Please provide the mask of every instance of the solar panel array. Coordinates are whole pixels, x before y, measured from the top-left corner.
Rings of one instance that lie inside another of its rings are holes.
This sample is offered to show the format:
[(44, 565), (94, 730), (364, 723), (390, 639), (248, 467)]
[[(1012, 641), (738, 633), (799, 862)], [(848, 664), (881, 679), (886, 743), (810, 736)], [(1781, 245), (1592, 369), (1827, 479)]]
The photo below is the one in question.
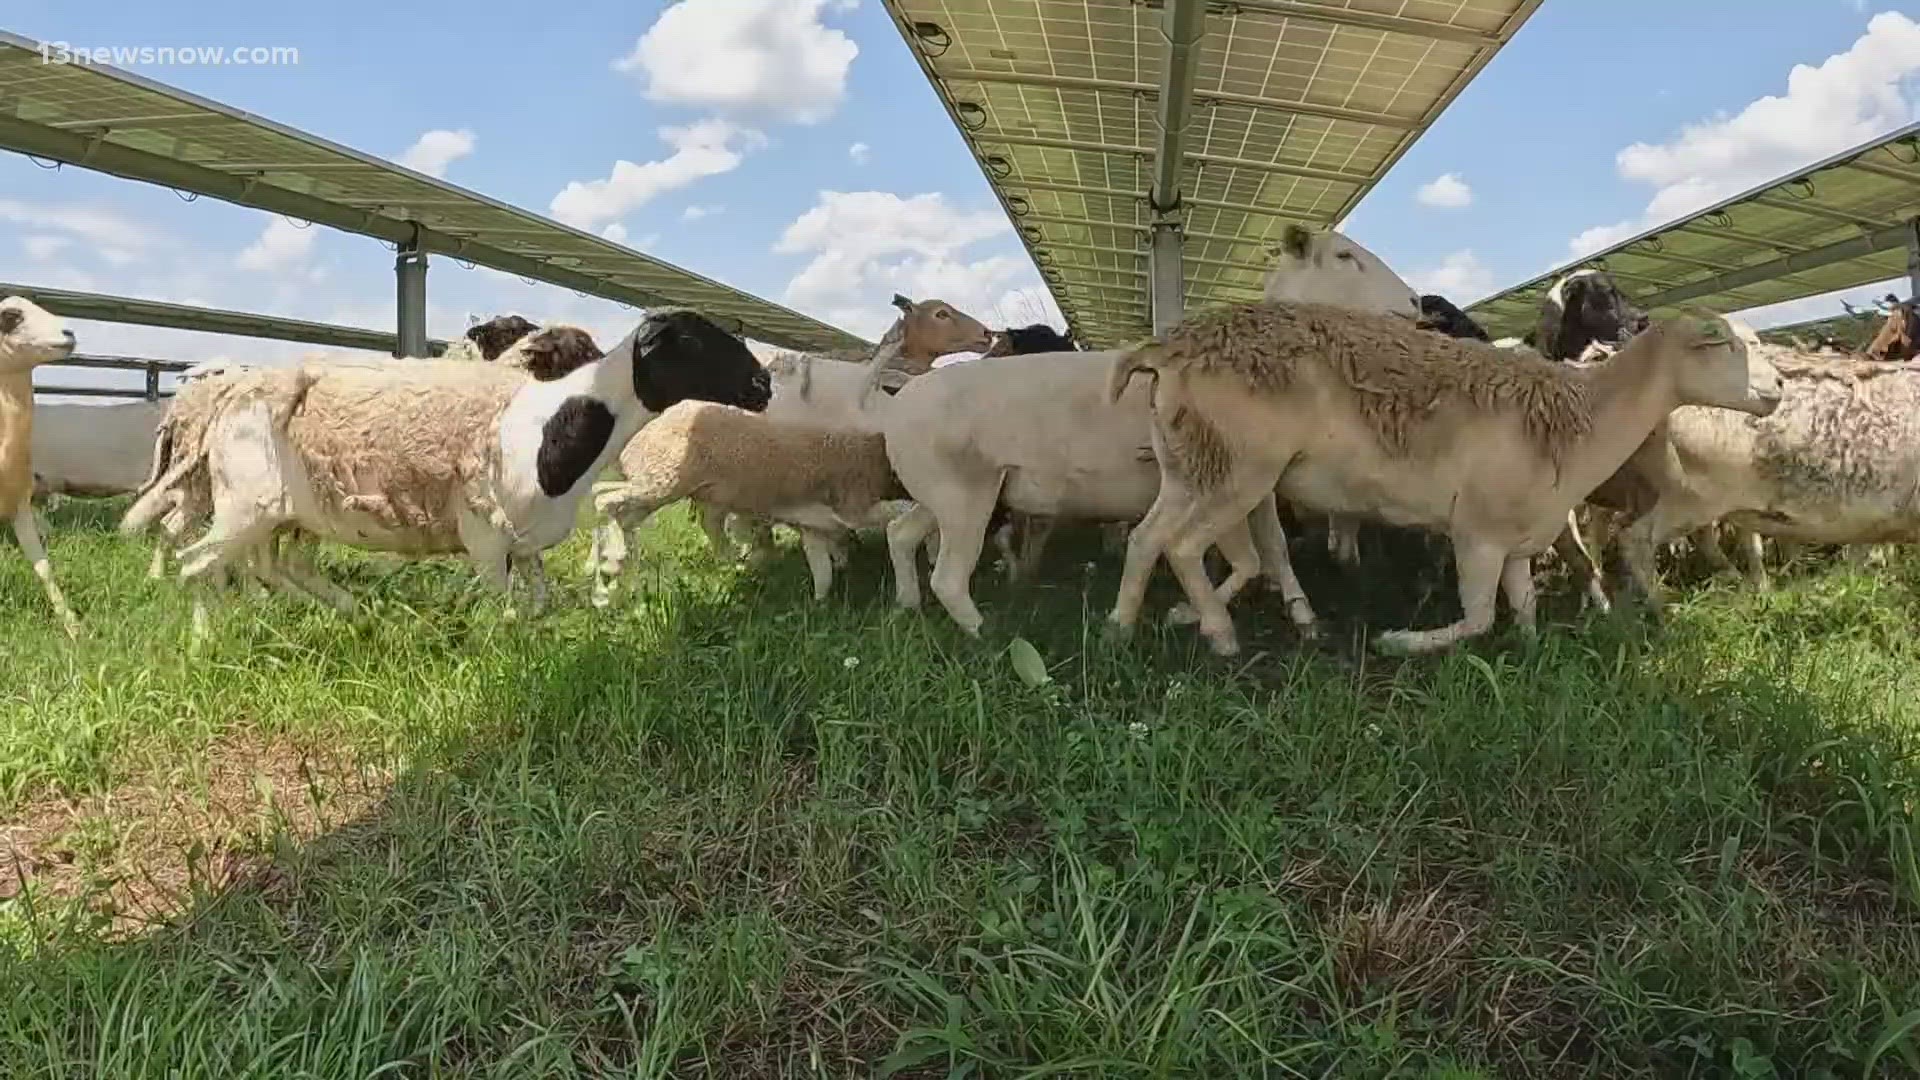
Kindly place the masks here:
[(1630, 297), (1650, 312), (1690, 303), (1725, 313), (1812, 296), (1903, 276), (1907, 272), (1908, 248), (1920, 231), (1920, 124), (1915, 124), (1561, 267), (1473, 304), (1466, 310), (1493, 335), (1519, 335), (1533, 328), (1542, 296), (1560, 275), (1588, 265), (1606, 269)]
[[(1183, 159), (1184, 281), (1187, 307), (1258, 297), (1273, 247), (1289, 222), (1337, 225), (1525, 21), (1540, 0), (1330, 0), (1311, 2), (1206, 2)], [(1076, 338), (1097, 347), (1116, 344), (1149, 331), (1147, 192), (1154, 169), (1163, 53), (1162, 0), (886, 0), (886, 5), (1012, 219)]]
[[(69, 318), (143, 325), (280, 340), (337, 348), (358, 349), (394, 354), (398, 339), (393, 331), (383, 331), (112, 295), (0, 283), (0, 296), (22, 296), (59, 315)], [(445, 352), (448, 342), (431, 338), (428, 343), (432, 356)]]
[(0, 147), (281, 214), (422, 249), (637, 307), (686, 306), (715, 318), (738, 332), (781, 347), (818, 350), (871, 347), (853, 334), (621, 245), (332, 142), (108, 66), (76, 62), (48, 62), (39, 42), (0, 31)]

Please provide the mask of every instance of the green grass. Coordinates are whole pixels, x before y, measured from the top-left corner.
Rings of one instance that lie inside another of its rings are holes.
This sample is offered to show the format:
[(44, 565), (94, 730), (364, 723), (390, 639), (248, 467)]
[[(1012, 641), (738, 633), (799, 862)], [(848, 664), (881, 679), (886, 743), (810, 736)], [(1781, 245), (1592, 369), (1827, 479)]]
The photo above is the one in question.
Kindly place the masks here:
[[(543, 623), (508, 625), (458, 562), (403, 566), (329, 549), (325, 565), (372, 605), (358, 621), (272, 597), (230, 601), (206, 657), (186, 659), (187, 602), (175, 583), (144, 580), (147, 550), (111, 535), (115, 506), (67, 505), (52, 516), (55, 565), (91, 636), (66, 644), (17, 552), (0, 551), (0, 824), (0, 1077), (735, 1076), (1224, 1077), (1850, 1077), (1920, 1072), (1920, 876), (1914, 822), (1920, 706), (1920, 562), (1875, 572), (1804, 568), (1767, 596), (1696, 583), (1658, 630), (1630, 619), (1559, 622), (1530, 650), (1504, 634), (1456, 655), (1391, 665), (1340, 646), (1299, 650), (1273, 597), (1251, 593), (1236, 610), (1248, 654), (1235, 664), (1208, 658), (1190, 630), (1155, 627), (1124, 649), (1098, 639), (1115, 569), (1066, 547), (1050, 555), (1049, 584), (1019, 593), (978, 575), (987, 640), (965, 641), (935, 607), (919, 617), (891, 612), (882, 551), (861, 547), (828, 604), (812, 605), (796, 550), (757, 574), (713, 563), (678, 512), (651, 527), (638, 601), (611, 615), (582, 605), (579, 537), (549, 558), (563, 608)], [(1013, 631), (1036, 645), (1052, 681), (1028, 686), (1008, 659)], [(1341, 612), (1341, 585), (1322, 571), (1307, 579), (1323, 612)], [(1163, 579), (1149, 598), (1156, 617), (1173, 598)]]

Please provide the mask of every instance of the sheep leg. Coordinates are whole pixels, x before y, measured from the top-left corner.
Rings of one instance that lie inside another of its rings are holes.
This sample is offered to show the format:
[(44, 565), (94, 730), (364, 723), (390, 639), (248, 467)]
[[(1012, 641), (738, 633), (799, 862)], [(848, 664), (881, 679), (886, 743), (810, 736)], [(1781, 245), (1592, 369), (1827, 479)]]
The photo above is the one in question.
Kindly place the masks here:
[(728, 512), (723, 508), (704, 503), (697, 503), (699, 523), (716, 558), (725, 561), (733, 561), (739, 557), (739, 553), (726, 529)]
[[(1374, 647), (1381, 652), (1396, 655), (1417, 655), (1445, 649), (1464, 639), (1484, 633), (1493, 623), (1497, 593), (1510, 560), (1508, 551), (1501, 545), (1482, 538), (1456, 534), (1452, 537), (1463, 617), (1459, 621), (1444, 627), (1425, 631), (1403, 630), (1384, 632), (1374, 639)], [(1530, 579), (1525, 588), (1531, 592)]]
[(1731, 571), (1736, 568), (1721, 545), (1718, 527), (1710, 525), (1695, 531), (1693, 537), (1695, 547), (1704, 556), (1715, 571)]
[[(323, 604), (351, 617), (354, 611), (354, 600), (345, 590), (322, 577), (317, 570), (297, 557), (281, 559), (276, 551), (281, 538), (275, 534), (247, 556), (252, 576), (267, 587), (295, 597)], [(225, 573), (224, 567), (215, 573)]]
[(1604, 587), (1602, 568), (1583, 540), (1576, 510), (1570, 510), (1564, 527), (1554, 541), (1553, 545), (1561, 560), (1571, 569), (1585, 578), (1585, 601), (1604, 613), (1611, 612), (1611, 604)]
[(886, 533), (896, 584), (896, 604), (903, 608), (913, 609), (919, 607), (921, 600), (918, 578), (917, 556), (922, 545), (931, 537), (937, 536), (936, 519), (931, 510), (922, 505), (916, 505), (888, 523)]
[(777, 552), (771, 522), (759, 516), (736, 514), (733, 518), (747, 538), (748, 553), (746, 561), (749, 566), (758, 567), (773, 558)]
[[(1243, 522), (1229, 528), (1219, 537), (1218, 547), (1229, 563), (1230, 573), (1214, 591), (1223, 606), (1229, 605), (1241, 590), (1257, 577), (1263, 566), (1249, 527)], [(1173, 625), (1191, 625), (1199, 621), (1199, 614), (1189, 602), (1181, 601), (1168, 611), (1168, 622)]]
[(280, 573), (320, 602), (349, 617), (355, 614), (358, 605), (351, 592), (326, 577), (300, 552), (297, 544), (292, 550), (276, 553), (271, 551), (263, 553), (277, 560)]
[(1247, 519), (1252, 542), (1260, 561), (1261, 574), (1266, 578), (1269, 588), (1278, 588), (1289, 616), (1303, 637), (1310, 640), (1317, 636), (1316, 616), (1292, 567), (1287, 539), (1277, 513), (1277, 498), (1270, 492), (1261, 499)]
[(1040, 517), (1028, 516), (1026, 520), (1017, 558), (1009, 552), (1010, 581), (1024, 582), (1030, 579), (1046, 543), (1057, 524), (1057, 519), (1049, 516)]
[(626, 569), (630, 533), (635, 535), (643, 523), (666, 504), (642, 498), (639, 492), (628, 486), (610, 486), (597, 490), (594, 499), (595, 508), (605, 519), (596, 529), (590, 559), (594, 566), (594, 583), (590, 602), (596, 607), (608, 607)]
[(513, 558), (509, 564), (511, 579), (508, 583), (509, 606), (505, 615), (510, 619), (518, 617), (518, 608), (514, 601), (516, 590), (527, 595), (526, 612), (532, 618), (546, 613), (549, 600), (548, 582), (544, 569), (544, 557), (542, 552), (533, 552)]
[(165, 560), (168, 547), (164, 542), (155, 545), (150, 562), (147, 576), (151, 580), (160, 580), (165, 574)]
[[(1009, 581), (1017, 580), (1019, 557), (1012, 542), (1012, 538), (1015, 531), (1014, 520), (1010, 518), (994, 531), (993, 538), (994, 545), (1005, 565)], [(931, 553), (932, 560), (937, 561), (937, 550)]]
[(818, 602), (826, 599), (834, 578), (832, 551), (839, 541), (832, 535), (813, 528), (801, 527), (799, 531), (801, 544), (812, 577), (814, 600)]
[(1161, 484), (1153, 504), (1129, 534), (1121, 578), (1116, 593), (1114, 604), (1108, 615), (1108, 634), (1119, 639), (1130, 635), (1137, 619), (1149, 578), (1176, 526), (1191, 504), (1192, 496), (1181, 480), (1166, 473), (1163, 465)]
[(1501, 588), (1513, 613), (1515, 625), (1529, 642), (1537, 637), (1536, 622), (1537, 597), (1534, 584), (1531, 558), (1524, 555), (1508, 556), (1501, 574)]
[(941, 521), (941, 542), (939, 556), (930, 578), (930, 589), (966, 635), (977, 637), (984, 620), (970, 596), (970, 578), (985, 542), (984, 517), (992, 511), (990, 502), (976, 519), (965, 523)]
[(1737, 547), (1742, 557), (1746, 579), (1754, 589), (1765, 589), (1768, 584), (1768, 577), (1764, 561), (1763, 538), (1756, 532), (1744, 529), (1736, 529)]
[(1356, 568), (1361, 560), (1358, 539), (1359, 519), (1348, 515), (1329, 513), (1327, 517), (1327, 549), (1337, 563), (1348, 568)]
[(1659, 578), (1656, 553), (1661, 545), (1674, 535), (1713, 520), (1718, 514), (1692, 500), (1683, 501), (1663, 497), (1644, 515), (1625, 529), (1621, 536), (1622, 548), (1634, 580), (1648, 607), (1657, 614), (1663, 607), (1665, 602), (1664, 590)]
[[(1273, 490), (1271, 482), (1249, 484), (1242, 480), (1190, 500), (1165, 549), (1165, 558), (1198, 615), (1199, 630), (1218, 656), (1233, 656), (1240, 651), (1226, 602), (1233, 592), (1250, 580), (1260, 567), (1246, 519), (1262, 497)], [(1232, 573), (1217, 592), (1209, 585), (1203, 557), (1217, 542), (1234, 564)], [(1238, 560), (1251, 559), (1250, 565)]]
[(34, 573), (41, 583), (52, 609), (70, 638), (78, 638), (82, 629), (79, 621), (70, 608), (53, 575), (49, 557), (42, 542), (30, 501), (23, 499), (13, 515), (13, 529), (19, 545), (31, 564)]

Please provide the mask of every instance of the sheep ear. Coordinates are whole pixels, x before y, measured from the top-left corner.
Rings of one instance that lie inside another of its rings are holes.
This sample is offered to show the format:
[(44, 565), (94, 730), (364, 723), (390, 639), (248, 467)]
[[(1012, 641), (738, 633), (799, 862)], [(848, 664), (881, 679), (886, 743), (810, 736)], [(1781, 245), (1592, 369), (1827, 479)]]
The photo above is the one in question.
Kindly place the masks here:
[(1281, 240), (1283, 251), (1296, 258), (1306, 258), (1313, 236), (1312, 231), (1297, 223), (1286, 225)]
[(895, 293), (890, 302), (904, 313), (911, 313), (914, 306), (914, 302), (902, 294)]
[(1695, 328), (1698, 343), (1702, 345), (1718, 345), (1727, 344), (1731, 339), (1729, 328), (1723, 319), (1709, 316), (1695, 319)]

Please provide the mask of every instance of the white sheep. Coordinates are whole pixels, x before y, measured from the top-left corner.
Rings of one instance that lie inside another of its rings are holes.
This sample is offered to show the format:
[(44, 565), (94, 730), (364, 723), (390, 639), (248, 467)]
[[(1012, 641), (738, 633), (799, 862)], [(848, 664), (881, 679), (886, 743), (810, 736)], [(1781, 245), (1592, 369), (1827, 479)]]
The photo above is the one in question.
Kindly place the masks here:
[(8, 296), (0, 301), (0, 518), (10, 519), (17, 539), (62, 626), (71, 638), (80, 635), (80, 624), (55, 581), (48, 556), (41, 539), (31, 503), (33, 484), (32, 456), (34, 416), (33, 368), (63, 361), (74, 353), (76, 337), (61, 318), (21, 296)]
[[(935, 359), (958, 352), (987, 352), (999, 341), (994, 333), (977, 319), (941, 299), (914, 300), (896, 293), (890, 302), (900, 313), (872, 350), (844, 350), (828, 353), (787, 353), (768, 361), (774, 394), (767, 411), (773, 418), (843, 430), (875, 430), (863, 411), (865, 375), (885, 371), (889, 388), (932, 369)], [(745, 533), (755, 562), (770, 556), (774, 550), (770, 523), (750, 515), (734, 514), (731, 522)], [(726, 529), (727, 513), (701, 505), (697, 515), (715, 553), (730, 559), (735, 551)]]
[(1719, 521), (1736, 529), (1755, 584), (1765, 581), (1757, 556), (1760, 535), (1795, 544), (1837, 544), (1851, 547), (1848, 557), (1870, 562), (1876, 543), (1920, 541), (1920, 512), (1912, 496), (1920, 487), (1920, 365), (1807, 354), (1774, 345), (1753, 352), (1769, 357), (1784, 377), (1780, 408), (1758, 419), (1709, 408), (1676, 408), (1658, 439), (1650, 439), (1633, 458), (1633, 471), (1654, 493), (1653, 505), (1620, 536), (1635, 581), (1656, 609), (1664, 601), (1652, 555), (1668, 539)]
[[(214, 519), (206, 535), (180, 553), (187, 581), (255, 549), (281, 529), (294, 525), (320, 538), (414, 556), (465, 552), (488, 584), (506, 592), (516, 577), (532, 589), (533, 611), (546, 602), (541, 553), (567, 536), (591, 481), (646, 419), (684, 399), (698, 397), (764, 408), (767, 376), (740, 341), (693, 311), (656, 311), (609, 353), (603, 355), (584, 330), (550, 325), (527, 342), (527, 369), (416, 359), (316, 364), (274, 372), (236, 391), (219, 408), (195, 445), (177, 450), (171, 470), (130, 508), (121, 528), (137, 532), (163, 514), (176, 483), (199, 467), (210, 479)], [(294, 577), (293, 589), (350, 612), (352, 597), (325, 579)]]
[(847, 530), (884, 525), (907, 507), (906, 494), (892, 474), (881, 434), (803, 426), (729, 406), (689, 400), (667, 410), (639, 430), (619, 456), (625, 479), (595, 485), (595, 507), (612, 521), (615, 544), (597, 535), (594, 604), (605, 606), (618, 582), (627, 552), (625, 538), (655, 512), (683, 499), (698, 498), (706, 506), (767, 518), (797, 529), (813, 578), (815, 600), (823, 599), (831, 588), (836, 549)]
[(1752, 356), (1722, 319), (1699, 311), (1641, 332), (1608, 361), (1582, 368), (1418, 330), (1403, 320), (1310, 304), (1248, 304), (1199, 313), (1156, 342), (1120, 355), (1109, 390), (1118, 399), (1139, 371), (1153, 374), (1152, 402), (1162, 480), (1154, 506), (1133, 533), (1110, 623), (1122, 635), (1135, 623), (1149, 573), (1164, 553), (1200, 618), (1201, 631), (1217, 654), (1238, 652), (1231, 617), (1209, 586), (1200, 560), (1206, 548), (1276, 488), (1296, 504), (1445, 532), (1454, 548), (1464, 618), (1442, 629), (1389, 631), (1374, 640), (1383, 651), (1423, 654), (1481, 633), (1492, 624), (1496, 591), (1504, 591), (1520, 627), (1531, 633), (1535, 605), (1530, 558), (1555, 541), (1573, 508), (1622, 465), (1660, 421), (1681, 404), (1712, 405), (1765, 417), (1779, 403), (1780, 375), (1764, 357)]
[[(946, 611), (966, 633), (977, 633), (982, 620), (968, 587), (996, 504), (1033, 517), (1118, 522), (1137, 521), (1153, 503), (1160, 479), (1146, 388), (1109, 403), (1106, 382), (1118, 351), (984, 357), (914, 378), (891, 399), (873, 397), (896, 473), (919, 505), (888, 526), (898, 604), (914, 608), (921, 602), (914, 551), (936, 527), (941, 541), (930, 586)], [(1288, 228), (1266, 287), (1271, 295), (1312, 297), (1392, 312), (1411, 329), (1420, 312), (1418, 296), (1371, 252), (1338, 232)], [(1223, 535), (1221, 547), (1232, 568), (1219, 593), (1228, 598), (1256, 576), (1263, 576), (1284, 596), (1290, 617), (1306, 632), (1314, 626), (1314, 616), (1284, 554), (1285, 540), (1273, 500), (1267, 499), (1241, 513), (1244, 524)], [(1182, 622), (1193, 614), (1182, 606), (1171, 615)]]

